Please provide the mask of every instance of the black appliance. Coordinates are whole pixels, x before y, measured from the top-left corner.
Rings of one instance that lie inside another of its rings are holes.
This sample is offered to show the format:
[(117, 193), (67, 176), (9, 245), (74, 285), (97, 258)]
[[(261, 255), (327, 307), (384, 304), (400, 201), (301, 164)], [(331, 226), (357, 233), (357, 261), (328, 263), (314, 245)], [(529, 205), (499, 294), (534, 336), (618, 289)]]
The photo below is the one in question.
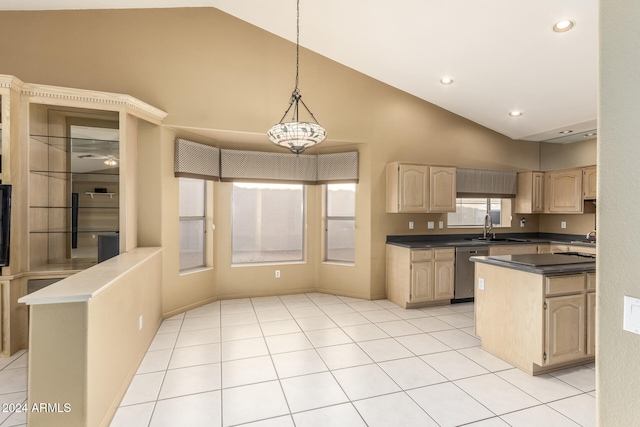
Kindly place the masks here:
[(9, 266), (10, 241), (10, 230), (11, 208), (11, 185), (4, 185), (0, 184), (0, 266)]

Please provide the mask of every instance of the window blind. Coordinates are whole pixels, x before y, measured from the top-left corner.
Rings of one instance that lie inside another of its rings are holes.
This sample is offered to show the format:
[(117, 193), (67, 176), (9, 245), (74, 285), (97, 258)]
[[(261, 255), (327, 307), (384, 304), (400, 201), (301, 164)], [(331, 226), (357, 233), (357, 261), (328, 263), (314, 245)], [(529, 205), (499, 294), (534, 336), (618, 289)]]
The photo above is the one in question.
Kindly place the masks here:
[(458, 168), (456, 170), (456, 185), (458, 197), (515, 197), (517, 186), (517, 173), (513, 171)]

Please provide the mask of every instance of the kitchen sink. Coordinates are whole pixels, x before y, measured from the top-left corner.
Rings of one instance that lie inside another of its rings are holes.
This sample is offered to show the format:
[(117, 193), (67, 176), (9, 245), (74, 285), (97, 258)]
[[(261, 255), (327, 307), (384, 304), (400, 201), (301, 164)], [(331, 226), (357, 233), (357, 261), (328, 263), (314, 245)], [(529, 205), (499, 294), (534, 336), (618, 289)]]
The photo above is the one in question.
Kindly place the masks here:
[(475, 238), (467, 238), (466, 240), (485, 242), (530, 242), (530, 240), (514, 238), (510, 238), (488, 237), (486, 238), (482, 237), (479, 237)]
[(584, 239), (580, 240), (573, 240), (569, 243), (586, 243), (595, 245), (596, 244), (595, 240), (591, 240)]

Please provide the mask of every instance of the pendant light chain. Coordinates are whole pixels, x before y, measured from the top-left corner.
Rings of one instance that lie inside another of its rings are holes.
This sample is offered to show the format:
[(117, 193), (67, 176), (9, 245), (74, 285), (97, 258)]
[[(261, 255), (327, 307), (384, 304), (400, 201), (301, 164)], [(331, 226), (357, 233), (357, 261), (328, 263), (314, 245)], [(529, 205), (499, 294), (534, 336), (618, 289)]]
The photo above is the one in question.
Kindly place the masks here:
[(299, 14), (300, 6), (300, 2), (301, 1), (297, 0), (297, 16), (296, 20), (297, 24), (296, 29), (296, 69), (295, 88), (294, 92), (298, 92), (299, 76), (299, 30), (300, 12)]
[[(326, 131), (318, 122), (313, 114), (303, 101), (298, 87), (299, 81), (300, 43), (299, 44), (300, 26), (300, 0), (297, 0), (296, 17), (296, 65), (295, 88), (291, 95), (288, 107), (279, 122), (270, 129), (267, 133), (268, 138), (275, 144), (288, 148), (296, 154), (300, 154), (306, 148), (321, 143), (326, 137)], [(298, 122), (299, 102), (306, 109), (313, 122)], [(293, 106), (292, 122), (283, 122), (290, 111)]]

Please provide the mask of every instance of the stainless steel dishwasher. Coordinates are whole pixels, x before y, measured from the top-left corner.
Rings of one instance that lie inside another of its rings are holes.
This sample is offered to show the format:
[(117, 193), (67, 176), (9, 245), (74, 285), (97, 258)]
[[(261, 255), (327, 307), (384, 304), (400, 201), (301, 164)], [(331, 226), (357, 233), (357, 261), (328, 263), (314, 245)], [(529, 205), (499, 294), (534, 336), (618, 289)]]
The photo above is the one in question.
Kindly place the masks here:
[(454, 297), (453, 302), (462, 302), (473, 301), (474, 295), (474, 263), (468, 259), (473, 256), (489, 256), (489, 248), (485, 246), (474, 246), (472, 247), (456, 247), (455, 270), (455, 274)]

